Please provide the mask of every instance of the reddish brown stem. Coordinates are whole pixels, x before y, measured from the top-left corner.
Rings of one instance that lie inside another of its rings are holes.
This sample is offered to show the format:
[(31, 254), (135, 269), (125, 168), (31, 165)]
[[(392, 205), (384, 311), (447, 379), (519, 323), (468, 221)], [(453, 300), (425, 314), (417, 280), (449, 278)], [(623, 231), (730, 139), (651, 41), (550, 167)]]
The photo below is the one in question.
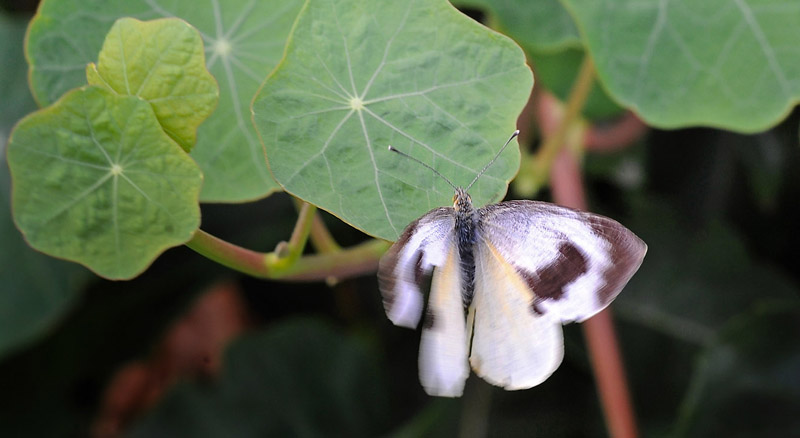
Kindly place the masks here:
[[(610, 307), (582, 324), (594, 372), (599, 395), (603, 408), (610, 437), (619, 438), (634, 438), (638, 436), (634, 413), (630, 397), (623, 365), (611, 315)], [(587, 210), (587, 205), (579, 163), (572, 152), (567, 148), (563, 147), (553, 165), (551, 176), (551, 184), (554, 201), (562, 205), (583, 210)]]

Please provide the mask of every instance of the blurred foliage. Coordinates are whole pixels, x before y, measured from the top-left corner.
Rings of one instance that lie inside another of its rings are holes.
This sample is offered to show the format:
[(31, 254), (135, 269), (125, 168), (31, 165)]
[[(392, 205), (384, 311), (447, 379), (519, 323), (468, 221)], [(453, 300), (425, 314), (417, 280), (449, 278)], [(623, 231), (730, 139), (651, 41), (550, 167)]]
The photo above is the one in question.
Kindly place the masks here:
[[(393, 327), (384, 316), (375, 278), (370, 276), (333, 285), (273, 283), (239, 276), (183, 248), (170, 250), (138, 279), (121, 284), (92, 278), (81, 268), (42, 256), (27, 247), (9, 219), (7, 177), (0, 175), (0, 350), (0, 436), (87, 436), (109, 380), (126, 362), (151, 356), (160, 338), (202, 292), (221, 278), (233, 279), (243, 291), (255, 328), (229, 347), (218, 379), (188, 379), (175, 386), (154, 409), (137, 418), (129, 431), (138, 436), (199, 436), (219, 429), (232, 436), (264, 436), (272, 433), (312, 436), (445, 436), (485, 430), (489, 436), (605, 436), (604, 423), (578, 325), (566, 327), (566, 361), (546, 383), (528, 391), (506, 392), (471, 377), (464, 398), (452, 401), (426, 398), (417, 381), (418, 333)], [(593, 209), (622, 221), (648, 242), (650, 250), (643, 266), (613, 306), (642, 436), (726, 436), (780, 437), (797, 435), (800, 406), (800, 352), (797, 341), (800, 330), (800, 233), (795, 232), (800, 219), (800, 174), (791, 170), (800, 165), (797, 113), (770, 130), (749, 136), (704, 127), (671, 131), (652, 130), (634, 146), (615, 153), (585, 156), (586, 185)], [(295, 209), (286, 195), (276, 195), (255, 203), (232, 206), (203, 206), (203, 230), (257, 250), (270, 250), (291, 233)], [(3, 143), (12, 123), (34, 108), (24, 84), (21, 38), (27, 18), (0, 16), (0, 52), (6, 62), (0, 63), (0, 130)], [(341, 244), (359, 242), (365, 237), (327, 214), (321, 214)], [(30, 305), (20, 299), (47, 302), (53, 311), (25, 312)]]

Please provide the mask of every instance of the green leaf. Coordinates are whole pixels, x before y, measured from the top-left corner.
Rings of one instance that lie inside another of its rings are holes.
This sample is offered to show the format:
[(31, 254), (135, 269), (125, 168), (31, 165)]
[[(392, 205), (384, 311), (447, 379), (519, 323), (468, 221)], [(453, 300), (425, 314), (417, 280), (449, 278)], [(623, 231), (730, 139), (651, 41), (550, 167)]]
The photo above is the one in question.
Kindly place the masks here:
[(795, 435), (800, 428), (800, 381), (797, 377), (800, 369), (800, 348), (797, 342), (797, 335), (800, 331), (800, 306), (795, 302), (775, 302), (759, 306), (748, 314), (730, 323), (719, 338), (703, 355), (680, 413), (677, 432), (672, 436), (689, 437), (728, 436), (733, 437), (768, 436), (774, 437)]
[(200, 127), (192, 154), (203, 171), (205, 178), (201, 199), (208, 202), (239, 202), (264, 197), (278, 189), (268, 170), (262, 147), (252, 126), (249, 113), (249, 104), (259, 85), (280, 59), (285, 41), (302, 2), (298, 0), (236, 0), (216, 1), (198, 6), (195, 1), (179, 0), (167, 3), (142, 0), (44, 0), (31, 24), (26, 48), (31, 70), (31, 88), (40, 105), (49, 105), (68, 90), (86, 83), (85, 65), (96, 60), (106, 35), (116, 19), (128, 16), (144, 20), (162, 17), (180, 17), (199, 30), (206, 46), (206, 66), (219, 83), (220, 97), (216, 110)]
[(0, 294), (0, 359), (24, 345), (36, 339), (51, 328), (77, 300), (80, 287), (88, 276), (88, 272), (77, 265), (54, 259), (34, 250), (27, 245), (13, 222), (11, 211), (11, 190), (5, 151), (7, 135), (16, 119), (36, 108), (26, 86), (27, 75), (22, 48), (27, 21), (11, 18), (0, 12), (0, 59), (5, 60), (0, 67), (0, 120), (0, 283), (2, 290)]
[(559, 0), (458, 0), (452, 2), (459, 7), (477, 7), (487, 10), (490, 15), (490, 22), (500, 31), (511, 37), (528, 52), (554, 52), (569, 48), (576, 48), (581, 47), (581, 42), (574, 22)]
[[(393, 241), (407, 224), (429, 209), (452, 203), (453, 188), (426, 167), (386, 150), (389, 144), (438, 169), (456, 185), (466, 185), (487, 164), (513, 130), (516, 118), (528, 99), (532, 78), (521, 50), (513, 42), (466, 17), (444, 0), (383, 2), (327, 0), (308, 3), (299, 16), (283, 60), (260, 89), (253, 102), (254, 121), (264, 143), (273, 176), (289, 192), (328, 211), (366, 233)], [(519, 150), (512, 145), (471, 189), (472, 200), (479, 205), (501, 199), (519, 165)]]
[(330, 327), (315, 320), (296, 320), (277, 325), (269, 330), (248, 336), (233, 343), (226, 352), (223, 371), (219, 381), (212, 385), (184, 384), (174, 389), (151, 414), (134, 427), (131, 436), (212, 437), (225, 436), (248, 437), (275, 436), (337, 436), (356, 437), (377, 436), (385, 428), (388, 406), (384, 383), (379, 370), (361, 345)]
[(800, 61), (796, 49), (800, 36), (800, 2), (743, 0), (719, 0), (671, 2), (656, 0), (625, 0), (606, 2), (590, 0), (562, 0), (576, 21), (597, 69), (599, 78), (614, 99), (637, 112), (649, 124), (664, 128), (673, 128), (696, 125), (712, 126), (742, 132), (753, 132), (765, 129), (781, 120), (800, 98)]
[(175, 19), (163, 19), (144, 22), (130, 18), (123, 18), (116, 21), (109, 32), (99, 55), (97, 64), (91, 63), (86, 68), (88, 84), (102, 87), (121, 95), (137, 96), (149, 102), (165, 132), (187, 152), (192, 149), (196, 141), (196, 129), (213, 111), (219, 96), (219, 90), (215, 80), (206, 69), (203, 45), (199, 33), (183, 20)]
[(14, 129), (8, 147), (8, 160), (13, 182), (13, 208), (15, 221), (32, 247), (54, 256), (82, 263), (100, 275), (117, 279), (131, 278), (141, 272), (164, 250), (187, 241), (199, 225), (199, 208), (196, 204), (203, 177), (196, 165), (161, 129), (149, 103), (135, 97), (115, 95), (96, 86), (71, 91), (55, 104), (23, 119)]
[(687, 228), (676, 215), (674, 207), (667, 203), (650, 201), (636, 203), (632, 210), (637, 213), (625, 223), (641, 237), (651, 248), (640, 269), (614, 304), (620, 317), (673, 337), (699, 345), (706, 345), (714, 339), (718, 331), (734, 317), (761, 300), (789, 300), (797, 297), (798, 289), (788, 278), (770, 266), (755, 262), (748, 253), (742, 237), (724, 224), (709, 224), (699, 231)]

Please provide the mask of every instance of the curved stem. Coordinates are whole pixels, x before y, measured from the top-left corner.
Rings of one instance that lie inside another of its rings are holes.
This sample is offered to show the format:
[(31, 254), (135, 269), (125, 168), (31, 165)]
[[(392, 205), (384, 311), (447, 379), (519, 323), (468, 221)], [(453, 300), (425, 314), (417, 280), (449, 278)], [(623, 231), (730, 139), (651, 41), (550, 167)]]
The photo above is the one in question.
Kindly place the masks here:
[[(556, 127), (550, 135), (546, 136), (542, 144), (536, 153), (523, 155), (522, 162), (518, 175), (515, 181), (515, 188), (520, 195), (527, 197), (534, 196), (546, 182), (547, 178), (551, 173), (552, 164), (580, 117), (580, 113), (585, 104), (594, 82), (595, 70), (590, 57), (585, 57), (583, 61), (561, 116), (548, 114), (549, 117), (557, 116), (559, 121)], [(549, 105), (551, 111), (556, 105)]]
[[(609, 308), (583, 323), (582, 327), (585, 335), (600, 398), (610, 436), (621, 438), (633, 438), (638, 436), (637, 428), (620, 352)], [(573, 148), (563, 148), (559, 146), (560, 152), (555, 159), (550, 177), (553, 197), (556, 203), (586, 211), (587, 205), (580, 166)], [(573, 122), (566, 117), (560, 123), (565, 124)]]
[[(330, 233), (319, 214), (314, 214), (311, 224), (309, 237), (313, 246), (318, 253), (330, 253), (340, 251), (341, 248)], [(301, 209), (305, 202), (298, 199), (294, 198), (296, 206)]]
[(277, 253), (262, 253), (243, 248), (218, 238), (199, 229), (186, 245), (200, 254), (227, 267), (255, 277), (269, 279), (278, 279), (290, 281), (333, 281), (374, 272), (377, 268), (379, 258), (391, 244), (378, 240), (372, 240), (334, 253), (318, 254), (299, 257), (291, 264), (284, 263)]

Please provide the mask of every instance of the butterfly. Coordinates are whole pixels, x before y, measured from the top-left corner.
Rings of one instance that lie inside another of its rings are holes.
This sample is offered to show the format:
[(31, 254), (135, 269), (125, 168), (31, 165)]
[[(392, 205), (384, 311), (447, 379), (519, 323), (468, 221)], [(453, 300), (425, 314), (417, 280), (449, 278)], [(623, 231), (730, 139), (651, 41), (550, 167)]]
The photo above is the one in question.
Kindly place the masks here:
[[(390, 146), (390, 150), (418, 162), (446, 180), (454, 189), (453, 206), (436, 208), (409, 224), (379, 262), (378, 279), (386, 315), (396, 325), (415, 329), (422, 318), (419, 360), (419, 377), (424, 390), (432, 396), (456, 397), (461, 395), (471, 369), (484, 380), (508, 390), (527, 389), (542, 383), (556, 370), (563, 358), (562, 323), (584, 321), (609, 305), (639, 268), (647, 250), (646, 244), (632, 232), (613, 219), (544, 202), (524, 200), (515, 200), (474, 208), (467, 191), (517, 135), (517, 130), (494, 157), (465, 189), (455, 186), (434, 168)], [(423, 320), (424, 292), (430, 290)]]

